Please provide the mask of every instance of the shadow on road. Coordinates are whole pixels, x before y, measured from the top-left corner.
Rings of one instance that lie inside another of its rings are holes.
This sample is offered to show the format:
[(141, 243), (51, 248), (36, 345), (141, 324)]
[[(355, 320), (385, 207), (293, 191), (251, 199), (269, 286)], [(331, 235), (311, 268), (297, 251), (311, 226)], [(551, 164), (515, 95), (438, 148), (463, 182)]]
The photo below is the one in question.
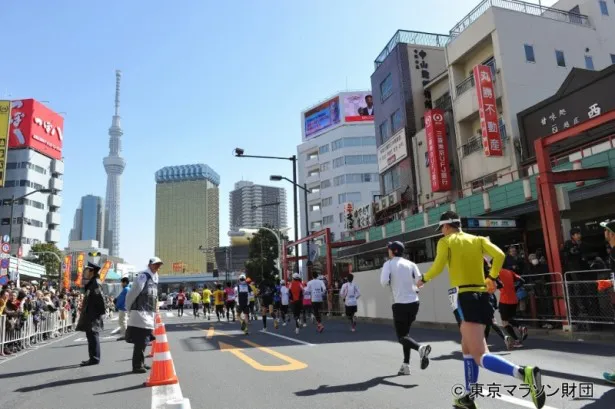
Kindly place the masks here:
[(357, 383), (332, 386), (326, 385), (322, 385), (315, 389), (311, 389), (295, 392), (295, 395), (301, 397), (335, 393), (352, 392), (362, 392), (379, 385), (384, 385), (398, 387), (406, 389), (411, 389), (417, 386), (416, 384), (406, 385), (400, 384), (389, 381), (388, 379), (401, 377), (397, 375), (390, 375), (388, 376), (384, 376), (376, 377), (366, 381)]
[(65, 379), (46, 383), (37, 385), (19, 388), (14, 391), (17, 392), (30, 392), (37, 391), (43, 389), (58, 387), (69, 385), (84, 383), (100, 381), (121, 376), (132, 374), (131, 370), (127, 372), (122, 372), (84, 377), (72, 379)]
[(33, 375), (44, 373), (57, 371), (71, 369), (75, 369), (81, 366), (77, 364), (75, 365), (62, 366), (45, 368), (38, 369), (19, 372), (8, 373), (4, 373), (0, 374), (0, 379)]
[[(593, 402), (589, 403), (580, 409), (612, 409), (614, 405), (613, 402), (615, 402), (615, 389), (611, 389), (603, 394), (600, 398), (592, 398)], [(581, 399), (574, 399), (578, 401)], [(583, 400), (590, 400), (588, 399), (582, 399)]]
[(94, 394), (94, 396), (111, 394), (115, 393), (126, 392), (145, 388), (145, 384), (144, 383), (140, 383), (140, 384), (123, 388), (119, 389), (116, 389), (99, 393)]

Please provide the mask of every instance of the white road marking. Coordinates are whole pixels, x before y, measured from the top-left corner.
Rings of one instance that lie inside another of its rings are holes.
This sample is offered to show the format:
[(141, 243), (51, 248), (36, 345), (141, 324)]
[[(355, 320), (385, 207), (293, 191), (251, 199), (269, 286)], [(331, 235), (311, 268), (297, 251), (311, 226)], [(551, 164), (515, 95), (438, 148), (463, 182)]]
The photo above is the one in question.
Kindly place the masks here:
[(166, 407), (168, 401), (180, 401), (184, 399), (182, 393), (179, 383), (175, 384), (162, 386), (156, 386), (152, 387), (152, 400), (151, 409), (162, 409)]
[[(496, 399), (509, 403), (530, 409), (536, 408), (532, 401), (530, 401), (506, 395), (502, 395), (500, 396), (495, 396), (495, 400)], [(559, 409), (554, 407), (544, 405), (542, 409)], [(490, 397), (488, 393), (484, 391), (481, 394), (483, 397), (488, 398)]]
[(76, 332), (69, 335), (62, 337), (50, 342), (32, 347), (16, 355), (11, 356), (2, 360), (0, 360), (0, 365), (13, 360), (14, 359), (18, 358), (36, 350), (37, 350), (46, 346), (54, 344), (63, 340), (65, 340), (76, 335), (77, 334)]
[(112, 331), (111, 332), (112, 336), (114, 334), (116, 334), (120, 331), (120, 327), (118, 327)]
[[(99, 337), (99, 340), (102, 341), (102, 340), (115, 339), (120, 338), (116, 336), (105, 336), (103, 337)], [(85, 338), (78, 338), (73, 341), (74, 342), (80, 342), (87, 341), (87, 338), (83, 337)]]
[(167, 318), (170, 318), (174, 316), (175, 315), (171, 312), (166, 312), (165, 314)]
[(291, 341), (297, 343), (312, 347), (317, 346), (314, 344), (312, 344), (304, 341), (289, 337), (279, 334), (271, 332), (266, 332), (261, 330), (260, 333), (269, 335), (277, 337)]

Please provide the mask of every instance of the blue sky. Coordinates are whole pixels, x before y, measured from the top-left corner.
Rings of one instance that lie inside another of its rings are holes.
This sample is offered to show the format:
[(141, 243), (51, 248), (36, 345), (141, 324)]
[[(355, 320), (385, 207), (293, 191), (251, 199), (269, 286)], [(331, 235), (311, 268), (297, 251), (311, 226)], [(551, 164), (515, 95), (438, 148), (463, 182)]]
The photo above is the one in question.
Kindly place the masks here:
[(373, 62), (397, 29), (445, 33), (479, 3), (475, 0), (433, 0), (426, 2), (399, 0), (349, 0), (300, 2), (276, 0), (242, 0), (226, 2), (206, 0), (159, 1), (133, 1), (31, 0), (26, 2), (2, 1), (2, 21), (7, 43), (0, 71), (0, 99), (32, 97), (44, 101), (57, 112), (65, 112), (64, 150), (65, 168), (61, 234), (61, 246), (65, 246), (80, 197), (89, 193), (104, 197), (106, 178), (101, 159), (108, 153), (108, 130), (113, 112), (115, 69), (123, 70), (122, 93), (123, 156), (128, 163), (122, 179), (121, 254), (127, 261), (141, 267), (154, 252), (155, 171), (164, 166), (205, 162), (220, 174), (220, 244), (228, 243), (228, 195), (236, 181), (244, 179), (268, 185), (270, 173), (291, 176), (289, 163), (283, 162), (236, 159), (230, 154), (237, 145), (254, 154), (292, 156), (301, 140), (300, 111), (338, 91), (369, 88)]

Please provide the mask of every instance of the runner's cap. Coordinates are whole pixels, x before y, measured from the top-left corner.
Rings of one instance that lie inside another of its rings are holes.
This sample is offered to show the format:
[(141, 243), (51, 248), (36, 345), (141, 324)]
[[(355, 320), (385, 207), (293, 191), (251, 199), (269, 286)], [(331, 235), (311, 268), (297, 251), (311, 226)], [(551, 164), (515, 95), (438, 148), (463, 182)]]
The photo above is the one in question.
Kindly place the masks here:
[(600, 226), (608, 230), (613, 233), (615, 233), (615, 220), (607, 220), (600, 223)]
[(461, 219), (460, 219), (458, 214), (452, 211), (446, 211), (441, 215), (440, 220), (436, 228), (436, 231), (440, 231), (444, 225), (449, 224), (457, 224), (459, 225), (455, 227), (460, 227), (461, 223)]

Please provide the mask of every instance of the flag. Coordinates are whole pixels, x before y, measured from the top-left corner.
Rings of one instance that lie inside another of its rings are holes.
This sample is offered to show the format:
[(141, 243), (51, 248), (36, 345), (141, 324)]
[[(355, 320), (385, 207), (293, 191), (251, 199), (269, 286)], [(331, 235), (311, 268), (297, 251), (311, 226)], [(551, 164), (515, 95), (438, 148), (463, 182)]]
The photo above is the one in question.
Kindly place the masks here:
[(82, 283), (83, 272), (84, 264), (85, 253), (79, 253), (78, 257), (77, 258), (77, 276), (75, 282), (76, 286), (81, 287)]
[(71, 289), (70, 288), (70, 284), (71, 266), (72, 256), (68, 255), (64, 257), (63, 270), (63, 288), (67, 290)]
[(110, 260), (107, 260), (102, 267), (100, 273), (100, 279), (103, 283), (109, 270), (112, 264)]

